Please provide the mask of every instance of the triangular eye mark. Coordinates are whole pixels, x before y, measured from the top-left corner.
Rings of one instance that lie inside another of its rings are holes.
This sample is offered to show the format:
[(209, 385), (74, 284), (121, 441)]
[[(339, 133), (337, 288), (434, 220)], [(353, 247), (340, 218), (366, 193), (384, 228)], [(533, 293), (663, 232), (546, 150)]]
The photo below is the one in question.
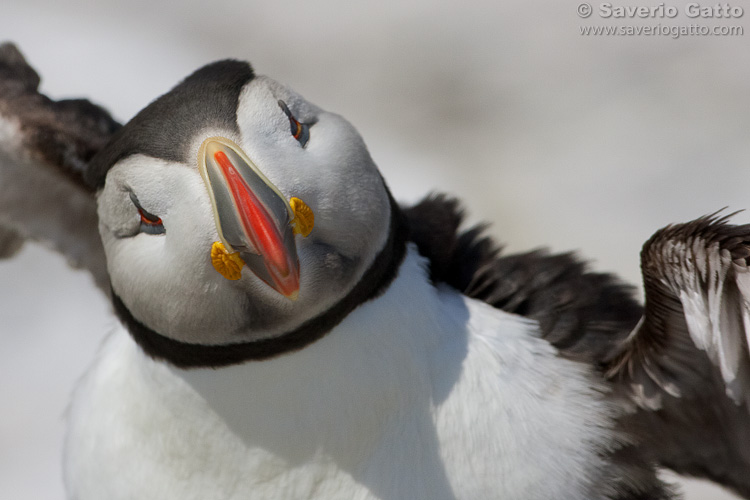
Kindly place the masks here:
[(290, 121), (290, 127), (291, 134), (301, 145), (304, 148), (309, 140), (309, 125), (298, 121), (291, 112), (283, 100), (277, 100), (278, 104)]
[(129, 195), (131, 200), (138, 211), (140, 218), (140, 232), (148, 234), (165, 234), (165, 230), (161, 218), (145, 210), (140, 204), (134, 193), (130, 192)]

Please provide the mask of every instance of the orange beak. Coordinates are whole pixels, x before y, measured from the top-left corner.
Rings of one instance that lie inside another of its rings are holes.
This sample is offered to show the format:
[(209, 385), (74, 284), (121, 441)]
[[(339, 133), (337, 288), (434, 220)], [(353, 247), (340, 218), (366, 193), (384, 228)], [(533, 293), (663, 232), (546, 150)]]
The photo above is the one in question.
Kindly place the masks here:
[(204, 140), (199, 152), (199, 168), (210, 195), (217, 228), (221, 241), (229, 252), (238, 252), (247, 266), (255, 275), (284, 296), (295, 300), (299, 291), (300, 270), (292, 224), (295, 215), (286, 199), (234, 142), (222, 137), (212, 137)]

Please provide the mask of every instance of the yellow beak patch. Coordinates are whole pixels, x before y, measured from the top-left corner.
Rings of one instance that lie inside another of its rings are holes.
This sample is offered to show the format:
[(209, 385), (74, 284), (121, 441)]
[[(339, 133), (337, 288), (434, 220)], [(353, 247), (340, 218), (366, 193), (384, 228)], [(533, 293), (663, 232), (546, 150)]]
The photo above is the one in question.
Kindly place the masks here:
[(308, 236), (312, 230), (314, 225), (314, 214), (311, 208), (300, 199), (296, 197), (292, 197), (290, 200), (290, 205), (295, 216), (291, 222), (295, 234), (300, 234), (304, 237)]
[[(213, 242), (210, 252), (211, 261), (214, 268), (225, 278), (229, 280), (240, 280), (242, 268), (245, 264), (238, 251), (230, 253), (222, 242)], [(293, 227), (294, 233), (307, 237), (312, 231), (314, 224), (314, 214), (311, 208), (300, 199), (292, 196), (289, 203), (294, 216), (290, 223)]]
[(217, 241), (212, 244), (210, 255), (213, 266), (223, 277), (229, 280), (239, 280), (241, 277), (241, 269), (246, 264), (240, 256), (239, 252), (229, 253), (223, 244)]

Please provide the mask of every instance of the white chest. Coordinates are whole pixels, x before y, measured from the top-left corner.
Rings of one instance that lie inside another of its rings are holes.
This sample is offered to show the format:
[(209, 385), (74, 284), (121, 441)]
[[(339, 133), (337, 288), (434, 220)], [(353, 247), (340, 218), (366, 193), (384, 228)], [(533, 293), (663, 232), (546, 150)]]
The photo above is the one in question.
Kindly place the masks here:
[(446, 291), (438, 291), (427, 284), (418, 261), (411, 255), (388, 294), (361, 307), (326, 337), (300, 352), (267, 361), (214, 370), (179, 371), (146, 358), (123, 330), (107, 342), (100, 358), (78, 390), (71, 410), (66, 459), (66, 482), (72, 499), (256, 499), (281, 498), (314, 499), (400, 499), (591, 498), (591, 483), (602, 463), (596, 452), (610, 440), (610, 414), (586, 372), (578, 365), (558, 358), (551, 347), (531, 335), (533, 325)]

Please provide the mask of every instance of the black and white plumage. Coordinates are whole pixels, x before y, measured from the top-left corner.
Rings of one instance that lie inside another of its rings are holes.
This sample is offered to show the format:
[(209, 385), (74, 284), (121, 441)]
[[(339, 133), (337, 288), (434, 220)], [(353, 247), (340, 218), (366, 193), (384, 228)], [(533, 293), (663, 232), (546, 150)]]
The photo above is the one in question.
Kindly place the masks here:
[[(257, 134), (240, 132), (237, 142), (268, 134), (268, 124), (286, 124), (273, 101), (255, 99), (267, 89), (302, 107), (301, 120), (317, 119), (313, 133), (332, 125), (323, 113), (303, 101), (274, 82), (251, 76), (242, 64), (205, 67), (140, 114), (91, 161), (83, 155), (74, 177), (100, 190), (99, 209), (116, 306), (130, 332), (158, 362), (143, 354), (123, 331), (108, 341), (101, 359), (79, 390), (73, 409), (68, 450), (68, 485), (74, 497), (97, 498), (112, 488), (123, 497), (142, 496), (157, 482), (179, 498), (220, 493), (243, 495), (236, 484), (265, 485), (259, 497), (348, 498), (359, 495), (381, 498), (494, 498), (500, 494), (526, 498), (668, 498), (668, 491), (654, 478), (652, 461), (722, 482), (747, 495), (744, 408), (725, 396), (724, 382), (745, 366), (746, 344), (735, 364), (721, 347), (722, 327), (700, 332), (709, 357), (690, 344), (673, 317), (662, 328), (663, 308), (679, 313), (673, 298), (686, 289), (676, 279), (694, 279), (693, 295), (715, 297), (714, 287), (730, 312), (742, 312), (742, 289), (734, 276), (741, 268), (745, 229), (703, 221), (689, 230), (658, 233), (644, 252), (646, 311), (642, 325), (635, 327), (642, 312), (625, 287), (609, 276), (590, 273), (571, 255), (551, 256), (541, 253), (503, 257), (477, 229), (461, 233), (457, 203), (439, 196), (403, 210), (412, 241), (427, 262), (410, 249), (402, 262), (397, 246), (406, 250), (400, 214), (384, 190), (372, 206), (388, 226), (373, 233), (378, 243), (361, 256), (357, 277), (388, 266), (375, 265), (383, 251), (394, 268), (320, 330), (321, 340), (280, 348), (293, 353), (253, 362), (253, 344), (284, 338), (300, 319), (284, 300), (258, 282), (250, 285), (266, 312), (264, 337), (229, 337), (225, 328), (202, 337), (201, 317), (226, 308), (227, 301), (194, 302), (196, 289), (178, 281), (165, 289), (179, 297), (166, 304), (148, 290), (151, 273), (169, 285), (172, 279), (154, 268), (131, 283), (132, 261), (154, 257), (154, 247), (122, 247), (121, 240), (132, 237), (132, 192), (149, 213), (169, 214), (169, 200), (150, 186), (175, 184), (197, 190), (189, 205), (171, 201), (192, 216), (163, 221), (168, 231), (197, 239), (212, 236), (207, 201), (183, 164), (195, 158), (195, 134), (206, 134), (203, 127), (186, 128), (185, 119), (195, 116), (190, 83), (218, 85), (219, 91), (246, 92), (264, 120), (257, 121), (237, 111), (226, 112), (227, 99), (210, 107), (219, 113), (202, 125), (225, 134), (237, 134), (235, 122)], [(24, 117), (3, 107), (4, 185), (18, 185), (62, 156), (35, 156), (33, 143), (22, 141)], [(25, 231), (12, 209), (33, 220), (39, 197), (2, 205), (11, 243), (20, 235), (57, 241), (55, 233)], [(336, 212), (331, 210), (329, 228), (322, 217), (322, 243), (334, 249), (357, 237), (335, 229)], [(322, 296), (327, 306), (302, 301), (303, 323), (324, 316), (344, 299)], [(182, 269), (200, 269), (214, 294), (227, 283), (202, 262), (178, 261)], [(218, 67), (237, 68), (243, 82), (224, 85), (226, 74), (215, 76)], [(720, 264), (703, 277), (690, 270), (707, 257)], [(138, 460), (142, 475), (124, 479), (114, 472)], [(677, 249), (678, 267), (664, 268), (664, 249)], [(173, 366), (232, 365), (216, 370), (181, 370)], [(195, 468), (194, 481), (177, 481), (174, 473)], [(85, 247), (93, 263), (104, 256), (94, 243)], [(195, 438), (195, 453), (176, 446), (188, 436)], [(232, 359), (207, 353), (232, 344)], [(295, 174), (287, 173), (271, 180), (283, 187)], [(186, 358), (170, 358), (176, 346), (190, 351)], [(334, 385), (314, 384), (342, 370)], [(38, 160), (19, 172), (19, 157)], [(709, 319), (716, 315), (713, 299), (706, 301)], [(358, 157), (363, 173), (372, 172), (365, 157)], [(91, 203), (75, 208), (91, 217)], [(346, 293), (358, 286), (344, 277)], [(691, 321), (705, 316), (694, 306)], [(114, 449), (110, 436), (117, 435), (120, 448)], [(242, 302), (245, 315), (255, 306)], [(262, 143), (252, 154), (263, 157)], [(41, 109), (55, 106), (41, 99)], [(311, 203), (317, 214), (327, 212)]]

